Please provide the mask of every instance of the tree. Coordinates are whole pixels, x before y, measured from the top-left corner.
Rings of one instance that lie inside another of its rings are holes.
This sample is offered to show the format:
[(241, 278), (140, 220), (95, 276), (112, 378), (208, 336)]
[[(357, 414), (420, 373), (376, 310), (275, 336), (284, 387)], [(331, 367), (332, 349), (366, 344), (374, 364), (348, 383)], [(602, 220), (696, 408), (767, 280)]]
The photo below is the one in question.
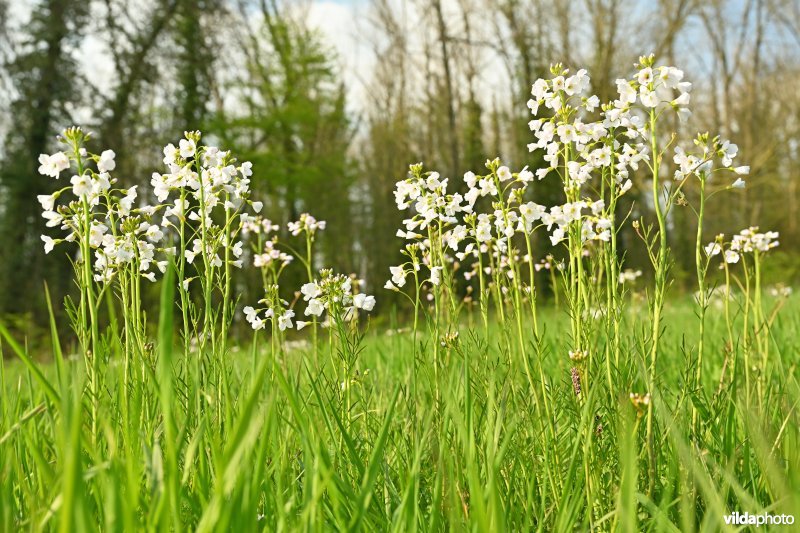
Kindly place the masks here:
[(236, 27), (242, 29), (235, 42), (237, 53), (244, 57), (243, 65), (233, 73), (233, 80), (220, 89), (237, 102), (234, 106), (220, 106), (209, 130), (220, 139), (222, 144), (254, 163), (253, 192), (265, 198), (265, 213), (280, 223), (296, 220), (304, 210), (340, 230), (321, 234), (318, 248), (323, 256), (315, 267), (334, 266), (351, 272), (355, 265), (352, 252), (354, 244), (346, 229), (353, 222), (349, 194), (352, 176), (347, 154), (352, 135), (345, 108), (345, 87), (334, 65), (334, 54), (323, 45), (319, 35), (304, 24), (302, 13), (294, 12), (274, 1), (259, 4), (259, 22), (254, 22), (253, 5), (241, 3)]
[(87, 15), (87, 4), (68, 0), (43, 0), (33, 11), (32, 18), (25, 28), (22, 45), (8, 65), (8, 75), (16, 96), (13, 101), (14, 117), (13, 127), (5, 137), (6, 149), (0, 169), (0, 191), (3, 207), (0, 222), (0, 281), (3, 285), (0, 297), (2, 311), (23, 313), (43, 309), (42, 282), (46, 278), (56, 299), (67, 292), (70, 266), (63, 257), (43, 257), (40, 237), (46, 230), (36, 195), (51, 193), (57, 185), (52, 179), (37, 174), (39, 154), (55, 150), (54, 132), (71, 121), (71, 110), (80, 104), (82, 95), (76, 88), (81, 86), (81, 76), (74, 56)]

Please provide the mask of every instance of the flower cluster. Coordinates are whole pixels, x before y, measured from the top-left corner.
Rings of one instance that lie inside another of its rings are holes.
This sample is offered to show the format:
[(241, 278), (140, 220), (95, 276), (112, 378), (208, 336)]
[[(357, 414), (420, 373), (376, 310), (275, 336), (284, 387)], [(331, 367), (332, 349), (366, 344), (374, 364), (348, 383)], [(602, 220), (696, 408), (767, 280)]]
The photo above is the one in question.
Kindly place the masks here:
[(726, 263), (731, 264), (738, 263), (742, 254), (747, 253), (764, 253), (778, 246), (779, 242), (778, 239), (780, 233), (772, 231), (760, 233), (758, 227), (750, 227), (739, 232), (739, 234), (733, 236), (730, 242), (724, 243), (724, 235), (718, 235), (715, 241), (705, 246), (705, 252), (710, 257), (722, 254), (723, 259)]
[(269, 321), (273, 321), (279, 331), (284, 331), (295, 327), (299, 330), (306, 326), (307, 322), (298, 321), (294, 323), (295, 312), (289, 308), (289, 302), (279, 297), (279, 289), (278, 285), (271, 285), (266, 288), (266, 293), (265, 298), (259, 301), (264, 307), (257, 309), (251, 306), (246, 306), (243, 310), (246, 320), (254, 330), (264, 329)]
[[(320, 318), (326, 312), (335, 320), (350, 320), (356, 317), (357, 310), (372, 311), (376, 302), (375, 297), (362, 293), (353, 294), (353, 277), (337, 274), (329, 269), (322, 269), (320, 273), (320, 279), (302, 285), (300, 292), (306, 305), (304, 316)], [(265, 298), (259, 301), (264, 307), (257, 309), (251, 306), (244, 307), (245, 318), (255, 330), (263, 329), (268, 320), (273, 320), (280, 331), (296, 327), (299, 331), (309, 323), (304, 321), (294, 321), (295, 311), (289, 308), (289, 303), (278, 296), (278, 285), (269, 285), (267, 289)]]
[(288, 266), (294, 260), (294, 256), (288, 253), (284, 252), (277, 248), (278, 243), (277, 236), (272, 239), (265, 241), (262, 249), (253, 255), (253, 265), (258, 268), (267, 268), (275, 265), (279, 269)]
[(300, 288), (303, 299), (307, 304), (304, 314), (308, 316), (320, 317), (326, 312), (336, 317), (340, 316), (347, 320), (354, 317), (356, 310), (360, 309), (368, 312), (372, 311), (376, 302), (375, 297), (363, 293), (353, 294), (352, 277), (334, 273), (331, 269), (322, 269), (320, 273), (320, 279), (305, 284)]
[(287, 228), (293, 236), (297, 236), (302, 233), (306, 233), (313, 237), (318, 230), (324, 230), (326, 226), (326, 221), (319, 221), (314, 217), (307, 213), (302, 213), (298, 221), (290, 222), (287, 224)]
[(81, 252), (80, 262), (85, 261), (85, 255), (93, 254), (93, 281), (108, 283), (122, 270), (130, 269), (131, 273), (155, 282), (157, 270), (163, 272), (167, 266), (166, 255), (157, 261), (156, 252), (174, 253), (174, 248), (159, 248), (164, 238), (164, 231), (153, 219), (160, 206), (133, 207), (137, 197), (136, 187), (122, 189), (115, 187), (117, 180), (109, 173), (116, 168), (115, 153), (107, 149), (99, 155), (89, 153), (83, 146), (90, 136), (78, 128), (69, 128), (60, 139), (71, 148), (70, 155), (64, 152), (40, 156), (40, 173), (58, 179), (61, 173), (74, 166), (77, 173), (71, 177), (69, 186), (48, 195), (38, 195), (47, 227), (58, 227), (66, 233), (62, 238), (42, 235), (45, 252), (50, 253), (56, 245), (66, 242), (79, 243)]
[(249, 215), (243, 212), (240, 218), (241, 229), (243, 235), (255, 234), (258, 235), (262, 234), (267, 235), (276, 232), (281, 228), (270, 220), (259, 215)]
[[(559, 291), (553, 265), (563, 265), (561, 280), (570, 308), (573, 354), (581, 353), (593, 335), (585, 317), (613, 317), (622, 304), (620, 284), (633, 282), (642, 272), (623, 269), (617, 246), (620, 210), (617, 202), (633, 188), (635, 174), (650, 171), (654, 212), (659, 223), (658, 232), (641, 232), (638, 221), (633, 221), (637, 234), (646, 240), (661, 300), (667, 261), (665, 212), (682, 199), (681, 188), (691, 174), (700, 177), (703, 188), (710, 173), (725, 170), (740, 176), (749, 173), (749, 167), (733, 166), (738, 149), (734, 143), (704, 134), (698, 136), (693, 150), (676, 149), (673, 159), (676, 165), (675, 184), (658, 176), (666, 146), (656, 125), (665, 114), (676, 114), (681, 121), (688, 118), (691, 86), (680, 69), (669, 66), (656, 66), (654, 56), (641, 57), (632, 77), (616, 80), (617, 95), (604, 104), (590, 92), (591, 79), (584, 69), (573, 74), (559, 64), (551, 67), (552, 77), (534, 82), (528, 106), (533, 117), (528, 124), (534, 138), (527, 148), (541, 156), (544, 163), (535, 171), (525, 167), (516, 172), (498, 159), (486, 161), (486, 173), (465, 172), (460, 192), (448, 193), (448, 180), (436, 172), (423, 170), (422, 164), (411, 165), (408, 178), (397, 183), (394, 195), (399, 210), (412, 212), (396, 235), (408, 241), (402, 251), (408, 260), (390, 268), (391, 277), (384, 288), (401, 291), (413, 276), (415, 307), (419, 302), (419, 293), (429, 284), (438, 322), (444, 312), (448, 321), (459, 312), (453, 297), (455, 274), (460, 272), (468, 282), (477, 277), (483, 324), (488, 332), (488, 299), (494, 299), (501, 319), (516, 317), (518, 336), (522, 340), (521, 301), (529, 301), (536, 332), (535, 273), (547, 267), (556, 301)], [(531, 193), (538, 181), (554, 175), (561, 181), (565, 201), (559, 205), (541, 205)], [(564, 260), (557, 263), (550, 254), (547, 260), (539, 263), (532, 253), (537, 242), (532, 235), (538, 230), (547, 232), (551, 246), (563, 246)], [(607, 291), (603, 308), (592, 302), (601, 291)], [(745, 182), (740, 178), (725, 188), (742, 188)], [(450, 307), (442, 306), (441, 296), (449, 296)], [(514, 313), (505, 314), (502, 307), (510, 303)], [(522, 265), (528, 266), (528, 274), (521, 272)]]
[[(186, 132), (178, 147), (168, 144), (164, 149), (164, 160), (168, 173), (153, 173), (151, 180), (154, 195), (165, 207), (162, 226), (173, 228), (187, 242), (191, 241), (192, 245), (184, 250), (184, 258), (189, 263), (196, 263), (196, 257), (202, 257), (201, 265), (206, 269), (223, 267), (227, 263), (238, 268), (242, 267), (243, 244), (234, 240), (245, 224), (240, 221), (235, 223), (244, 208), (248, 204), (257, 214), (263, 208), (263, 203), (250, 200), (250, 177), (252, 173), (252, 163), (245, 162), (237, 166), (236, 160), (230, 153), (213, 146), (200, 145), (201, 132)], [(212, 216), (216, 210), (220, 212), (220, 217)]]
[[(681, 182), (685, 180), (691, 175), (695, 175), (704, 180), (709, 177), (715, 172), (723, 170), (728, 170), (739, 176), (748, 174), (750, 170), (749, 166), (743, 166), (733, 167), (733, 162), (738, 152), (738, 146), (729, 141), (720, 139), (719, 137), (709, 138), (709, 133), (697, 135), (694, 141), (695, 149), (688, 152), (680, 146), (676, 146), (673, 161), (677, 167), (674, 176), (676, 181)], [(729, 187), (734, 188), (745, 188), (745, 182), (742, 178), (738, 178)], [(715, 162), (721, 163), (715, 169)]]
[(631, 283), (643, 275), (643, 272), (640, 270), (627, 269), (619, 273), (619, 284)]
[[(640, 162), (648, 160), (647, 149), (644, 143), (644, 122), (631, 106), (636, 100), (621, 92), (618, 100), (602, 106), (599, 120), (594, 122), (586, 119), (600, 107), (598, 96), (585, 94), (589, 87), (589, 77), (583, 69), (574, 76), (565, 77), (569, 72), (556, 64), (551, 70), (556, 77), (549, 80), (541, 79), (534, 83), (532, 90), (533, 102), (542, 102), (554, 112), (552, 116), (530, 120), (529, 126), (537, 141), (528, 145), (529, 151), (544, 150), (544, 159), (549, 165), (538, 170), (536, 174), (540, 180), (552, 171), (558, 172), (568, 190), (577, 190), (591, 180), (596, 172), (610, 174), (619, 188), (617, 194), (622, 195), (633, 185), (628, 176), (631, 170), (637, 170)], [(633, 83), (626, 80), (618, 80), (618, 89), (625, 91)], [(539, 105), (528, 104), (534, 117), (539, 114)], [(566, 82), (577, 78), (579, 82)]]

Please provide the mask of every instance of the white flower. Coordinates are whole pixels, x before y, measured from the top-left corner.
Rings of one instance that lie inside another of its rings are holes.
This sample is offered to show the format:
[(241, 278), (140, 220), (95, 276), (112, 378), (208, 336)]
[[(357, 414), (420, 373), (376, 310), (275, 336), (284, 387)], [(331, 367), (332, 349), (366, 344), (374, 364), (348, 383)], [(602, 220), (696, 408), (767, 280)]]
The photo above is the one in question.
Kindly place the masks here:
[(473, 172), (469, 171), (464, 174), (464, 178), (463, 178), (468, 187), (468, 188), (473, 189), (475, 186), (477, 181), (477, 177)]
[(674, 105), (679, 106), (685, 106), (689, 104), (690, 100), (690, 94), (688, 93), (681, 93), (678, 98), (674, 99), (671, 103)]
[(110, 178), (109, 174), (104, 172), (97, 175), (97, 176), (93, 183), (93, 188), (92, 193), (95, 195), (99, 195), (104, 192), (109, 190), (111, 185), (110, 182)]
[(164, 235), (163, 232), (158, 225), (151, 225), (145, 230), (145, 235), (147, 239), (154, 243), (160, 242)]
[(175, 159), (177, 150), (175, 146), (171, 143), (164, 147), (163, 152), (164, 155), (163, 162), (166, 165), (172, 165), (175, 163)]
[(640, 99), (642, 103), (645, 107), (653, 108), (657, 107), (659, 103), (659, 99), (657, 95), (656, 91), (652, 91), (645, 89), (643, 86), (640, 92)]
[(252, 162), (247, 161), (242, 163), (239, 170), (242, 176), (245, 178), (251, 177), (253, 173), (252, 168)]
[(308, 301), (308, 305), (304, 313), (307, 316), (311, 316), (311, 315), (319, 317), (324, 312), (324, 307), (321, 301), (317, 299), (313, 298)]
[(723, 250), (719, 243), (713, 242), (705, 246), (705, 251), (706, 255), (710, 257), (718, 255)]
[(438, 266), (430, 268), (430, 281), (433, 285), (438, 286), (441, 282), (441, 272), (444, 267)]
[(293, 326), (292, 319), (295, 315), (294, 311), (290, 309), (285, 311), (281, 316), (279, 316), (277, 321), (280, 331), (284, 331), (288, 328), (292, 328)]
[(727, 263), (731, 264), (736, 263), (739, 261), (739, 255), (740, 254), (735, 251), (731, 250), (726, 250), (724, 254), (724, 259)]
[(60, 225), (63, 221), (63, 217), (58, 213), (54, 211), (44, 211), (41, 216), (47, 220), (46, 227), (55, 227)]
[(234, 257), (239, 258), (243, 253), (243, 241), (239, 241), (234, 244), (234, 245), (231, 250)]
[(321, 294), (321, 290), (317, 283), (312, 282), (304, 284), (301, 288), (301, 292), (303, 295), (305, 301), (309, 301), (317, 297)]
[[(263, 329), (265, 325), (264, 320), (259, 317), (256, 310), (251, 306), (246, 306), (243, 311), (245, 315), (247, 322), (251, 324), (251, 327), (255, 330)], [(185, 289), (188, 289), (188, 284), (185, 284)]]
[(58, 179), (62, 171), (69, 168), (69, 157), (63, 152), (58, 152), (52, 155), (42, 154), (40, 155), (38, 160), (40, 164), (38, 171), (40, 174)]
[(740, 189), (744, 189), (746, 185), (746, 181), (741, 178), (737, 178), (731, 186), (731, 188)]
[(726, 140), (721, 144), (720, 150), (722, 153), (722, 162), (725, 167), (730, 167), (734, 158), (735, 158), (738, 152), (738, 146)]
[(550, 237), (551, 243), (554, 247), (565, 238), (565, 230), (561, 227), (557, 227), (553, 232)]
[(97, 167), (100, 173), (104, 173), (109, 172), (114, 170), (116, 166), (115, 159), (115, 152), (111, 150), (106, 150), (102, 152), (102, 153), (97, 163)]
[(498, 179), (502, 182), (508, 181), (508, 180), (512, 179), (512, 174), (510, 170), (507, 166), (501, 166), (497, 171)]
[(37, 199), (40, 203), (44, 211), (52, 211), (54, 207), (55, 195), (37, 195)]
[(746, 175), (750, 173), (750, 167), (748, 166), (741, 166), (733, 168), (734, 173), (738, 175)]
[(642, 270), (637, 270), (635, 271), (631, 269), (627, 269), (624, 271), (619, 273), (619, 283), (623, 284), (627, 282), (632, 282), (642, 275)]
[(108, 231), (108, 227), (102, 224), (96, 222), (92, 222), (90, 227), (89, 234), (89, 243), (91, 247), (99, 247), (103, 241), (103, 237), (106, 233)]
[[(194, 156), (196, 151), (196, 146), (194, 141), (186, 139), (181, 139), (179, 143), (179, 148), (181, 157), (185, 159), (189, 158)], [(166, 154), (166, 148), (165, 151)]]
[(396, 287), (403, 287), (406, 282), (406, 272), (402, 266), (390, 266), (390, 272), (392, 275), (392, 280), (391, 280)]
[(370, 295), (366, 295), (362, 293), (356, 294), (353, 299), (353, 305), (357, 308), (362, 309), (369, 312), (374, 308), (375, 302), (375, 297)]
[(487, 222), (482, 222), (477, 225), (476, 230), (476, 239), (480, 242), (488, 242), (491, 238), (491, 225)]
[(86, 174), (79, 176), (73, 176), (70, 181), (73, 187), (73, 193), (76, 197), (81, 198), (87, 196), (91, 193), (92, 189), (92, 179)]
[(649, 66), (640, 70), (637, 74), (637, 80), (640, 85), (646, 85), (653, 82), (654, 77), (652, 69)]
[(627, 80), (623, 79), (617, 79), (616, 82), (619, 95), (619, 102), (624, 105), (625, 104), (633, 104), (636, 100), (636, 92)]
[(134, 186), (127, 190), (126, 196), (121, 199), (119, 203), (120, 209), (121, 214), (125, 215), (129, 214), (133, 204), (137, 196), (137, 186)]
[(263, 207), (263, 202), (257, 201), (253, 202), (252, 203), (252, 207), (255, 213), (260, 213)]
[(48, 254), (53, 250), (55, 245), (55, 241), (50, 237), (42, 234), (41, 238), (44, 243), (44, 250), (46, 254)]
[(527, 166), (521, 170), (518, 175), (518, 178), (521, 182), (526, 183), (533, 181), (534, 177), (534, 173), (529, 170)]

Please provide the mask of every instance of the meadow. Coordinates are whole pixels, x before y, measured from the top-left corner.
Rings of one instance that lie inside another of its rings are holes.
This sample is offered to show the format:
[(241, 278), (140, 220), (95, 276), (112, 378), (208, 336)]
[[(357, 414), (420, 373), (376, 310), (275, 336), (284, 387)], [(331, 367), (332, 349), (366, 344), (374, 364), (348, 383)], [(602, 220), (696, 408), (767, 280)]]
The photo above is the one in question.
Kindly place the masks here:
[[(63, 341), (51, 303), (51, 361), (40, 361), (0, 322), (4, 356), (0, 370), (0, 530), (217, 530), (725, 531), (740, 531), (751, 515), (791, 529), (800, 504), (797, 362), (800, 357), (800, 303), (787, 286), (767, 284), (765, 274), (779, 235), (753, 227), (717, 236), (703, 234), (705, 204), (744, 187), (748, 167), (735, 165), (736, 145), (707, 133), (680, 144), (669, 125), (687, 114), (691, 87), (675, 67), (659, 66), (644, 56), (630, 78), (617, 80), (618, 98), (604, 104), (589, 93), (589, 73), (552, 66), (552, 78), (536, 80), (531, 90), (531, 151), (544, 154), (542, 168), (513, 171), (498, 159), (486, 161), (485, 174), (465, 173), (461, 187), (415, 163), (395, 190), (396, 206), (409, 215), (395, 235), (407, 261), (390, 270), (385, 283), (317, 268), (314, 248), (318, 232), (338, 230), (306, 213), (286, 227), (293, 240), (283, 240), (247, 187), (254, 168), (190, 132), (163, 150), (167, 173), (154, 173), (149, 194), (116, 187), (114, 152), (88, 153), (89, 135), (76, 127), (63, 132), (64, 151), (40, 156), (41, 172), (55, 179), (74, 171), (68, 186), (42, 198), (43, 216), (62, 234), (42, 236), (46, 252), (71, 248), (78, 296), (65, 302), (74, 337)], [(671, 209), (688, 204), (681, 187), (698, 180), (695, 294), (676, 291), (668, 238)], [(631, 224), (645, 245), (652, 269), (646, 275), (627, 269), (616, 238), (622, 224)], [(635, 180), (653, 189), (652, 222), (616, 208)], [(565, 203), (551, 207), (536, 204), (536, 182), (560, 179)], [(256, 267), (263, 282), (263, 294), (237, 294), (236, 270)], [(141, 308), (142, 283), (159, 283), (160, 303), (156, 317)], [(303, 266), (309, 279), (300, 287), (284, 287), (281, 276), (293, 261)], [(384, 290), (399, 293), (407, 304), (374, 317)], [(253, 337), (233, 335), (235, 322), (249, 324)], [(540, 271), (550, 278), (550, 295), (536, 281)]]

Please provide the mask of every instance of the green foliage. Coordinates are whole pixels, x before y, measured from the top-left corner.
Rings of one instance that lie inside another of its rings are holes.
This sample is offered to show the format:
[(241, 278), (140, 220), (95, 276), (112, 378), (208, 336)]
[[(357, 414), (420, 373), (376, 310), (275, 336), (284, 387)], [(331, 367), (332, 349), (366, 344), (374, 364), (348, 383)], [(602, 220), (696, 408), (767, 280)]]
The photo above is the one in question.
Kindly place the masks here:
[[(55, 366), (18, 365), (2, 368), (3, 393), (0, 400), (0, 480), (0, 529), (92, 529), (96, 527), (220, 530), (512, 530), (580, 530), (661, 531), (728, 530), (722, 516), (732, 511), (790, 513), (800, 508), (797, 404), (800, 392), (792, 372), (769, 372), (760, 395), (745, 396), (739, 386), (718, 386), (730, 379), (724, 338), (725, 322), (719, 314), (710, 314), (707, 326), (708, 369), (701, 392), (687, 392), (684, 380), (689, 369), (680, 348), (696, 320), (689, 302), (671, 302), (665, 312), (660, 394), (654, 396), (656, 470), (648, 472), (643, 412), (628, 401), (628, 393), (641, 390), (646, 353), (636, 353), (636, 333), (624, 337), (631, 355), (612, 371), (612, 392), (605, 389), (604, 367), (590, 368), (581, 398), (575, 396), (563, 353), (565, 319), (553, 309), (544, 309), (547, 392), (557, 419), (555, 435), (541, 430), (542, 413), (536, 405), (516, 354), (496, 350), (501, 331), (492, 327), (488, 339), (463, 327), (459, 339), (443, 353), (438, 379), (427, 360), (418, 361), (416, 387), (412, 387), (414, 346), (410, 335), (369, 334), (359, 357), (363, 375), (354, 386), (360, 399), (349, 413), (342, 411), (340, 389), (331, 367), (301, 348), (273, 357), (256, 346), (254, 368), (245, 356), (247, 349), (234, 349), (227, 363), (232, 409), (219, 411), (179, 352), (170, 356), (171, 284), (165, 284), (159, 330), (160, 362), (152, 385), (129, 398), (127, 425), (120, 418), (126, 393), (119, 390), (121, 365), (104, 367), (99, 406), (102, 424), (96, 443), (86, 430), (91, 406), (79, 399), (85, 385), (80, 364), (64, 361), (65, 380), (59, 382)], [(776, 357), (789, 367), (797, 364), (800, 302), (794, 297), (771, 332)], [(703, 414), (699, 428), (693, 429), (688, 403), (702, 404)], [(636, 313), (624, 317), (623, 331), (636, 331)], [(199, 413), (186, 408), (186, 398), (203, 397)], [(427, 346), (435, 340), (424, 336), (418, 341)], [(24, 360), (24, 348), (12, 346)]]

